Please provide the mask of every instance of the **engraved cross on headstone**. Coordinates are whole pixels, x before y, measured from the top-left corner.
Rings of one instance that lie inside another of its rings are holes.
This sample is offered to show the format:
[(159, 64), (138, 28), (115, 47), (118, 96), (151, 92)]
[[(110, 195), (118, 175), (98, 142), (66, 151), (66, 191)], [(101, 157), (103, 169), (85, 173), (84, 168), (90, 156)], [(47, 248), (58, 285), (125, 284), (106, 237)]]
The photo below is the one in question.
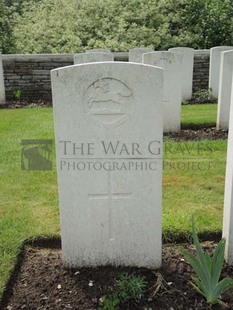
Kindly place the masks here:
[(127, 199), (131, 198), (132, 194), (132, 192), (113, 192), (112, 185), (112, 174), (110, 170), (108, 173), (108, 188), (107, 193), (94, 194), (90, 194), (88, 195), (90, 200), (95, 200), (93, 199), (102, 200), (108, 200), (109, 223), (109, 238), (111, 241), (114, 240), (114, 228), (113, 209), (113, 200), (116, 199)]

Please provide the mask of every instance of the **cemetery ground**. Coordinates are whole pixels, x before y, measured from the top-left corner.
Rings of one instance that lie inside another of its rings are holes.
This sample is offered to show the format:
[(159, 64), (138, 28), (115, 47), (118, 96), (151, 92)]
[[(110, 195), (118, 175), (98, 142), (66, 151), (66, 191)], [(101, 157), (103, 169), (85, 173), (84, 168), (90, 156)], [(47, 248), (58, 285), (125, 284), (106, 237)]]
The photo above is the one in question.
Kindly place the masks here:
[[(1, 192), (0, 209), (0, 291), (2, 295), (10, 273), (19, 257), (25, 258), (17, 283), (16, 295), (12, 300), (12, 309), (66, 309), (97, 309), (100, 296), (111, 295), (117, 283), (115, 279), (123, 272), (128, 272), (144, 276), (148, 286), (144, 296), (140, 302), (134, 300), (119, 309), (211, 309), (205, 302), (203, 298), (193, 290), (188, 282), (191, 274), (191, 269), (180, 254), (179, 247), (172, 245), (165, 245), (163, 252), (163, 266), (160, 270), (152, 271), (134, 268), (120, 268), (116, 270), (110, 267), (93, 269), (85, 268), (81, 270), (67, 270), (62, 267), (60, 256), (60, 249), (26, 246), (24, 256), (20, 255), (22, 244), (27, 238), (33, 240), (38, 244), (37, 238), (50, 238), (59, 236), (59, 217), (55, 160), (55, 155), (53, 150), (53, 171), (33, 171), (21, 170), (20, 143), (22, 139), (54, 139), (52, 108), (30, 108), (1, 110), (0, 137), (1, 142), (0, 161), (1, 178), (0, 183)], [(188, 130), (176, 135), (165, 135), (164, 140), (163, 215), (163, 238), (165, 242), (191, 241), (191, 214), (194, 214), (199, 235), (204, 241), (203, 246), (211, 252), (215, 246), (214, 242), (221, 237), (223, 202), (225, 174), (227, 139), (227, 134), (224, 130), (218, 134), (210, 127), (214, 125), (216, 117), (216, 105), (210, 104), (206, 105), (182, 105), (182, 124), (183, 128), (192, 127), (197, 124), (207, 128), (200, 130)], [(224, 294), (223, 300), (233, 308), (232, 289)], [(233, 268), (224, 266), (224, 274), (233, 277)], [(216, 305), (213, 309), (219, 309), (223, 306)]]

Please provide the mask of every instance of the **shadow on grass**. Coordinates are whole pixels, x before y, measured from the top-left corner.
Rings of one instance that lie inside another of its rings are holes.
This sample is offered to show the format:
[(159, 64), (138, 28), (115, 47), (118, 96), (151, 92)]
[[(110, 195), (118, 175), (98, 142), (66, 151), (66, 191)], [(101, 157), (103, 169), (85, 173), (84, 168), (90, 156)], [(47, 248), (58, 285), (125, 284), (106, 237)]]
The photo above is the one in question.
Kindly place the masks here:
[(192, 123), (182, 123), (181, 125), (181, 129), (184, 130), (188, 129), (191, 130), (198, 130), (207, 128), (211, 128), (216, 127), (216, 123), (212, 122), (214, 123), (202, 123), (198, 124)]

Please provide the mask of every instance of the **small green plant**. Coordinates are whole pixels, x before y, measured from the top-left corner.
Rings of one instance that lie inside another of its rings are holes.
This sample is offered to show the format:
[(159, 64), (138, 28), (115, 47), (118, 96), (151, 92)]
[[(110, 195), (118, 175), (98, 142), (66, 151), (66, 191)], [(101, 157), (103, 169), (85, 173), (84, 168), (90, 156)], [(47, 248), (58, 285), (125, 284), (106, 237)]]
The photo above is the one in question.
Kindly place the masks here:
[(22, 94), (21, 90), (18, 89), (14, 91), (13, 94), (13, 99), (18, 100), (20, 100), (22, 96)]
[(222, 293), (233, 286), (233, 280), (229, 278), (225, 278), (219, 281), (224, 261), (225, 240), (224, 238), (218, 243), (217, 247), (214, 252), (212, 258), (208, 252), (204, 253), (201, 247), (196, 231), (195, 226), (194, 218), (192, 215), (192, 235), (197, 254), (197, 257), (193, 255), (188, 251), (184, 249), (183, 253), (188, 262), (190, 263), (194, 270), (197, 276), (192, 278), (194, 282), (191, 282), (192, 286), (200, 293), (206, 297), (207, 303), (213, 304), (222, 303), (220, 299)]
[(108, 296), (104, 296), (100, 298), (100, 309), (103, 310), (115, 310), (118, 305), (120, 301), (118, 297), (114, 295), (109, 297)]
[(100, 298), (100, 309), (103, 310), (115, 310), (120, 303), (132, 301), (132, 300), (139, 301), (141, 298), (145, 290), (147, 284), (143, 277), (139, 276), (136, 276), (132, 274), (123, 273), (119, 275), (119, 279), (117, 282), (117, 292), (116, 292), (111, 296), (104, 296)]
[(195, 99), (200, 103), (204, 103), (210, 101), (212, 98), (212, 90), (211, 88), (207, 90), (200, 89), (202, 90), (199, 90), (193, 93), (193, 98)]
[(126, 301), (134, 299), (135, 300), (140, 300), (145, 290), (146, 286), (147, 285), (145, 279), (144, 281), (144, 277), (132, 275), (126, 273), (122, 273), (119, 277), (118, 284), (118, 290), (119, 288), (118, 296), (122, 301)]

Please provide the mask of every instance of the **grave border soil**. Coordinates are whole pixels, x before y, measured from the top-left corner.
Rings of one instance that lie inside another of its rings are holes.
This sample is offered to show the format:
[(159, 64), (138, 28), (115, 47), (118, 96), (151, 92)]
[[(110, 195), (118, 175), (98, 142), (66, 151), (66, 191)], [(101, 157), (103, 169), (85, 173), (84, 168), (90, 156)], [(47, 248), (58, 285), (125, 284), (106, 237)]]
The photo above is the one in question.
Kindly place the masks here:
[[(0, 300), (0, 309), (7, 306), (13, 294), (14, 285), (20, 273), (21, 266), (25, 258), (25, 253), (26, 247), (31, 246), (35, 248), (56, 249), (61, 249), (61, 240), (60, 236), (56, 235), (51, 237), (40, 236), (33, 238), (26, 239), (19, 247), (18, 255), (17, 255), (15, 264), (11, 272)], [(175, 244), (175, 245), (187, 243), (192, 243), (191, 231), (190, 234), (184, 234), (180, 233), (174, 238), (172, 237), (172, 233), (169, 235), (163, 235), (162, 239), (163, 239), (162, 245), (169, 244)], [(215, 232), (203, 232), (198, 235), (200, 242), (210, 241), (215, 242), (219, 242), (221, 238), (222, 233), (220, 230)]]

